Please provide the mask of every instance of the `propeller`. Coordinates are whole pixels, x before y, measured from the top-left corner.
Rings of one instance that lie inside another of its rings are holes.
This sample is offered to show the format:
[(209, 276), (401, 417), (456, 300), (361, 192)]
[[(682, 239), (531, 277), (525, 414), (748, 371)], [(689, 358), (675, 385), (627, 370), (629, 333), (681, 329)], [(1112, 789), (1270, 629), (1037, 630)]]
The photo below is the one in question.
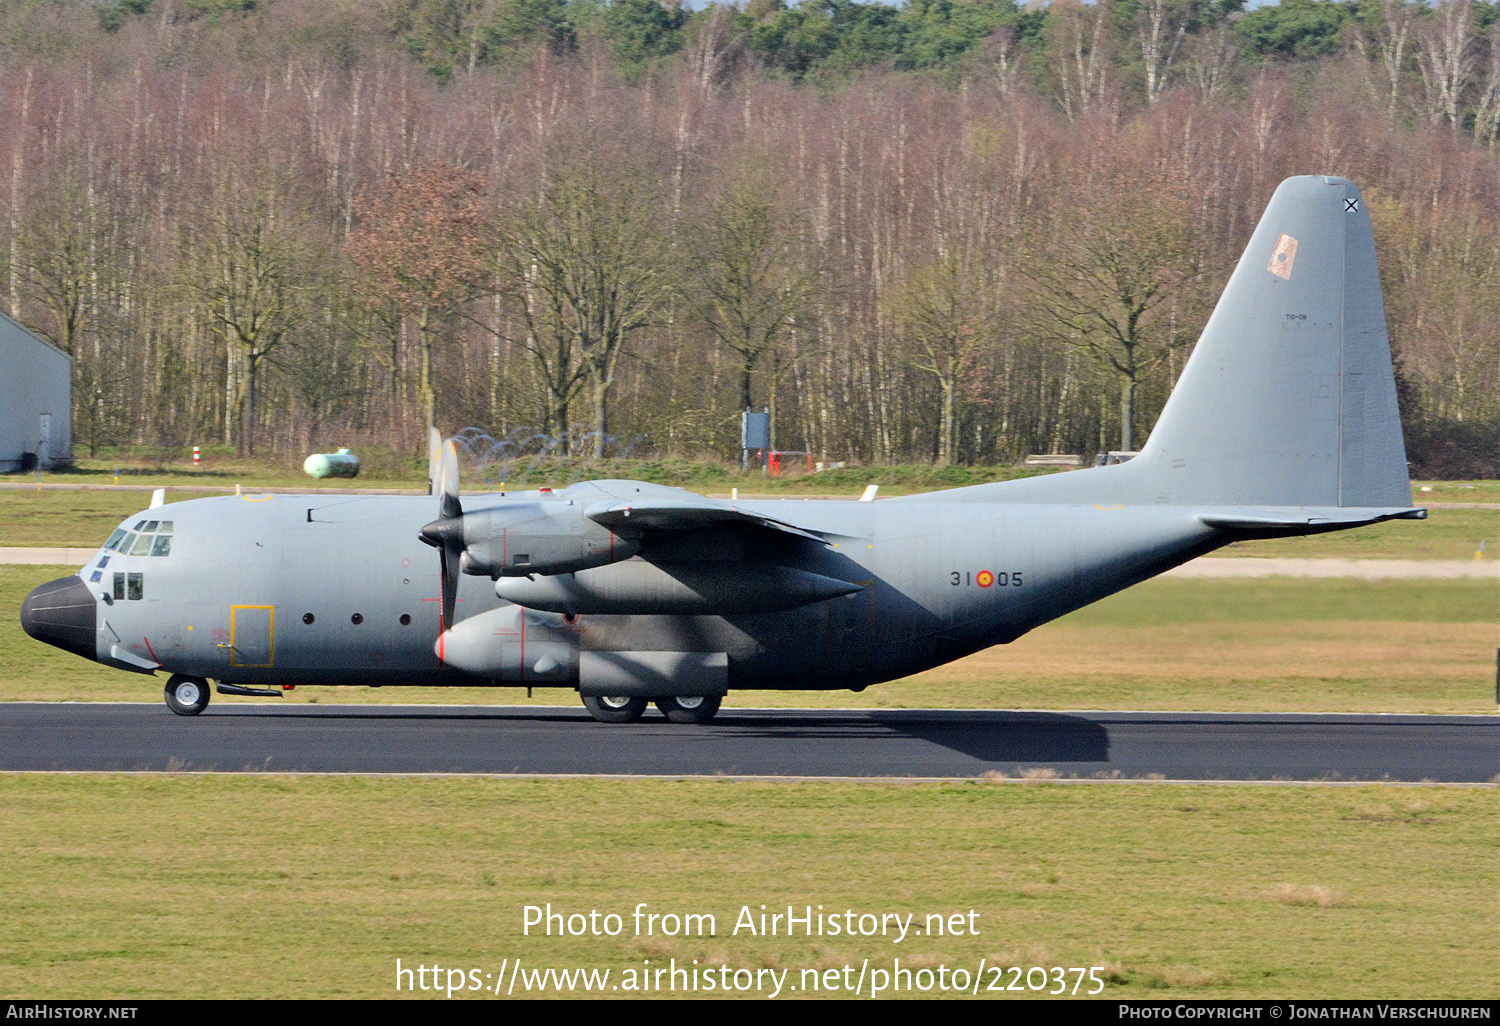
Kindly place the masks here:
[(463, 533), (463, 512), (459, 496), (458, 458), (455, 445), (450, 441), (439, 445), (438, 458), (432, 462), (431, 484), (439, 499), (439, 518), (423, 527), (420, 533), (423, 541), (439, 549), (441, 573), (441, 595), (442, 615), (440, 630), (445, 631), (453, 626), (461, 558), (465, 547)]
[(429, 426), (428, 450), (429, 464), (429, 494), (437, 494), (439, 490), (440, 465), (443, 440), (440, 431), (434, 426)]

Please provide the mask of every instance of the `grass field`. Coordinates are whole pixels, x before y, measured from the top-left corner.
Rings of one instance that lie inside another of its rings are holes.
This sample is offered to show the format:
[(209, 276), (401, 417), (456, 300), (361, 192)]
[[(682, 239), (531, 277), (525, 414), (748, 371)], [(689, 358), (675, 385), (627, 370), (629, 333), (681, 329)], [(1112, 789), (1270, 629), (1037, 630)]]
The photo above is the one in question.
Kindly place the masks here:
[[(792, 464), (784, 475), (773, 477), (757, 470), (741, 472), (735, 464), (669, 457), (649, 459), (528, 458), (476, 467), (464, 451), (460, 450), (461, 473), (466, 490), (500, 489), (503, 482), (513, 489), (565, 485), (584, 479), (625, 478), (724, 494), (734, 487), (772, 494), (858, 494), (868, 483), (879, 483), (887, 495), (968, 485), (1055, 472), (1047, 469), (1018, 466), (940, 466), (928, 464), (842, 467), (818, 473), (807, 473), (804, 464)], [(196, 485), (301, 488), (426, 488), (426, 458), (394, 457), (378, 450), (362, 452), (361, 475), (352, 479), (314, 480), (301, 471), (301, 460), (246, 459), (210, 452), (196, 470), (189, 459), (176, 456), (166, 460), (118, 459), (78, 459), (73, 467), (40, 474), (42, 484), (165, 486), (191, 488)], [(18, 483), (37, 481), (36, 473), (8, 475), (5, 479)]]
[[(949, 785), (407, 778), (0, 775), (0, 991), (6, 997), (394, 997), (395, 962), (497, 971), (505, 957), (529, 967), (643, 969), (645, 961), (786, 970), (794, 987), (803, 968), (904, 967), (1101, 966), (1107, 998), (1496, 997), (1500, 990), (1494, 947), (1500, 879), (1500, 790), (963, 783)], [(978, 936), (876, 938), (733, 936), (739, 907), (823, 905), (826, 912), (977, 913)], [(626, 927), (618, 938), (522, 936), (523, 905), (552, 903), (555, 910), (622, 914)], [(657, 913), (713, 913), (712, 937), (633, 937), (630, 914), (640, 901)]]
[[(1427, 521), (1400, 521), (1312, 537), (1240, 543), (1221, 550), (1219, 555), (1363, 558), (1470, 559), (1483, 541), (1488, 543), (1487, 558), (1500, 558), (1500, 510), (1473, 508), (1440, 508), (1432, 510)], [(148, 492), (108, 491), (0, 489), (0, 546), (97, 547), (120, 521), (148, 505)], [(167, 493), (170, 501), (183, 501), (213, 493), (175, 488)], [(304, 477), (310, 491), (318, 485)]]
[[(925, 673), (861, 692), (735, 692), (729, 706), (1245, 710), (1493, 713), (1500, 582), (1477, 580), (1272, 579), (1155, 580), (1049, 624), (1018, 640)], [(31, 587), (71, 571), (65, 567), (0, 566), (0, 700), (159, 700), (162, 680), (108, 669), (26, 638), (18, 624), (19, 605)], [(356, 688), (299, 688), (283, 702), (531, 704), (522, 689), (374, 689)], [(535, 703), (575, 705), (577, 695), (561, 688), (537, 690)], [(218, 695), (213, 701), (242, 701)]]

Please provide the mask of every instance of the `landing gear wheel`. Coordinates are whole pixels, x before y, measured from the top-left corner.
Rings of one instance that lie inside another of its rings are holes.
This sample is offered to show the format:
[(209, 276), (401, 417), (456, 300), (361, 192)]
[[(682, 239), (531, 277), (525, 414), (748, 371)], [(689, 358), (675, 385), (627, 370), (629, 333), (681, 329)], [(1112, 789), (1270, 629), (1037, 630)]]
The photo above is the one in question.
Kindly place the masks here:
[(641, 697), (611, 696), (601, 697), (584, 696), (581, 701), (592, 717), (599, 721), (607, 723), (625, 723), (637, 721), (646, 710), (647, 700)]
[(655, 704), (670, 722), (682, 724), (706, 724), (712, 721), (719, 709), (722, 700), (722, 696), (694, 697), (682, 696), (656, 699)]
[(171, 676), (165, 685), (164, 694), (166, 703), (173, 712), (182, 716), (193, 716), (201, 712), (209, 703), (211, 692), (208, 682), (204, 679), (179, 674)]

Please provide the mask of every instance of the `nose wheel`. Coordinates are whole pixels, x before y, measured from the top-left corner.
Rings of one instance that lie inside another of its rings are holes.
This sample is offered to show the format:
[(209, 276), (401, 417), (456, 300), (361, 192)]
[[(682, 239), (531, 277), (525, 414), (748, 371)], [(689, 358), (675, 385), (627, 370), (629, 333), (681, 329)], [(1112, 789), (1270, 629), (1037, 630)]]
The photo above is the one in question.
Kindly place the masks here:
[(174, 674), (166, 683), (164, 693), (166, 703), (173, 712), (182, 716), (198, 715), (209, 703), (211, 690), (206, 679)]

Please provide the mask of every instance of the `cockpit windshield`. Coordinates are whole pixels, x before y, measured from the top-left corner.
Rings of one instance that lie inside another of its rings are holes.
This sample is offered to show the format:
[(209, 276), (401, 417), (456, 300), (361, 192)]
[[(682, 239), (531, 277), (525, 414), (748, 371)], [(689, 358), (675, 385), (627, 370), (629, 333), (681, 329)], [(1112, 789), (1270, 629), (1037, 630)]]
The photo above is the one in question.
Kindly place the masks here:
[(174, 523), (169, 520), (139, 520), (132, 530), (121, 528), (114, 531), (104, 545), (104, 550), (129, 555), (168, 556), (171, 551)]

